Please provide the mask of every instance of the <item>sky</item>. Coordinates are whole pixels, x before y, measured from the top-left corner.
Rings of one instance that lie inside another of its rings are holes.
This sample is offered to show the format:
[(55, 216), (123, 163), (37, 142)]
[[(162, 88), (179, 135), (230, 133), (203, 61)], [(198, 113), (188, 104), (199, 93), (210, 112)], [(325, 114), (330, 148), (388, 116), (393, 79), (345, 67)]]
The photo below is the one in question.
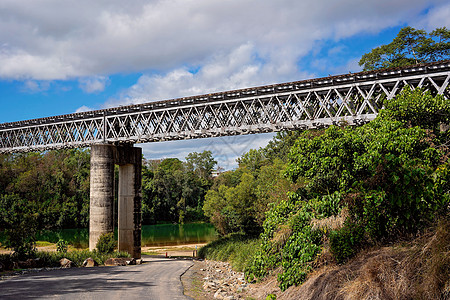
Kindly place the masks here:
[[(146, 0), (64, 0), (0, 0), (0, 123), (148, 102), (275, 83), (279, 83), (360, 71), (359, 58), (373, 48), (391, 42), (403, 26), (410, 26), (430, 31), (438, 27), (450, 27), (450, 3), (446, 0), (340, 0)], [(146, 159), (158, 159), (172, 157), (184, 159), (189, 152), (211, 150), (221, 168), (230, 169), (237, 167), (236, 158), (251, 148), (264, 147), (274, 134), (253, 135), (141, 144)]]

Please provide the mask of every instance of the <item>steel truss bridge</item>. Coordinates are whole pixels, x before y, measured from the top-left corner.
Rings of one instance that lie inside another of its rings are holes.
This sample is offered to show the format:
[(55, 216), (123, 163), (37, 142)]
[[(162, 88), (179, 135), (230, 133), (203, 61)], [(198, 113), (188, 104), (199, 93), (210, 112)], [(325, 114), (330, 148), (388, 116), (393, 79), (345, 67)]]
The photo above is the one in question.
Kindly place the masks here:
[(413, 88), (420, 87), (435, 94), (442, 94), (449, 99), (450, 60), (407, 67), (357, 73), (236, 90), (182, 98), (51, 117), (0, 124), (0, 153), (10, 153), (81, 147), (85, 147), (95, 144), (109, 144), (138, 143), (223, 136), (270, 132), (285, 130), (318, 128), (335, 124), (345, 123), (351, 125), (363, 124), (374, 119), (382, 106), (382, 101), (392, 99), (406, 86)]

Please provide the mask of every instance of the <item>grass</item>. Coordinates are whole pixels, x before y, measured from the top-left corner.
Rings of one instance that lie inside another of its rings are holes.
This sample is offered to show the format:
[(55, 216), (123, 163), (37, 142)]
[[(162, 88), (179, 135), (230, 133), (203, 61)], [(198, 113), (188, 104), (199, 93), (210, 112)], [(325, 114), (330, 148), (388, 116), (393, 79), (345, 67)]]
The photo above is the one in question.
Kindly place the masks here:
[(62, 258), (66, 258), (73, 262), (78, 266), (81, 266), (85, 259), (90, 257), (94, 259), (99, 265), (103, 264), (108, 258), (129, 257), (131, 256), (125, 252), (115, 252), (107, 254), (103, 254), (96, 251), (82, 250), (75, 250), (65, 253), (40, 251), (36, 252), (36, 258), (44, 259), (45, 265), (52, 266), (58, 266), (59, 262)]
[(239, 271), (243, 271), (255, 252), (256, 252), (260, 244), (260, 239), (250, 238), (242, 234), (232, 234), (210, 243), (201, 248), (198, 253), (198, 257), (213, 260), (230, 262), (230, 263), (234, 270)]
[(56, 244), (52, 243), (51, 243), (47, 241), (36, 241), (36, 247), (42, 247), (53, 246)]

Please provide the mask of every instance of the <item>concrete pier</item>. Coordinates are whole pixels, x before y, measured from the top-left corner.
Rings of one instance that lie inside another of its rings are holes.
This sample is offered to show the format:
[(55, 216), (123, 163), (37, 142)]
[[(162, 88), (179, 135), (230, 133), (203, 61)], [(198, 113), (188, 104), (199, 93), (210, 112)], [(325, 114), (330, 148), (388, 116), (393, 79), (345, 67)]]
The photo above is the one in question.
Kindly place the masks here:
[(141, 258), (141, 178), (142, 152), (141, 148), (127, 147), (117, 147), (117, 154), (116, 163), (119, 164), (119, 183), (118, 206), (118, 250), (128, 252), (133, 258)]
[(133, 258), (141, 258), (141, 179), (142, 157), (142, 149), (134, 147), (130, 145), (125, 146), (103, 145), (93, 145), (91, 149), (91, 154), (90, 221), (89, 246), (90, 250), (95, 249), (99, 236), (104, 233), (113, 232), (114, 182), (114, 165), (119, 164), (118, 208), (118, 250), (128, 252)]
[(91, 160), (90, 183), (90, 211), (89, 248), (91, 251), (95, 249), (99, 236), (105, 233), (113, 232), (113, 219), (114, 197), (114, 153), (115, 147), (111, 145), (93, 145), (91, 148)]

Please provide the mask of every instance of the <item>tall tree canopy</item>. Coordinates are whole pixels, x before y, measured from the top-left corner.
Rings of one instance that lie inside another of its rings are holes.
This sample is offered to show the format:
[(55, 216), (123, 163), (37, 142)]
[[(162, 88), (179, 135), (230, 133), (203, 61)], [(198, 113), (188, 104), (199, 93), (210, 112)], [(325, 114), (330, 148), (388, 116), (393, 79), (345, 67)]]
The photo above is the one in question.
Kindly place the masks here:
[(429, 33), (424, 30), (419, 30), (408, 26), (401, 29), (396, 37), (391, 43), (374, 48), (371, 52), (364, 54), (358, 64), (362, 66), (364, 71), (373, 70), (382, 68), (397, 67), (449, 59), (450, 57), (450, 31), (446, 27), (438, 28)]

